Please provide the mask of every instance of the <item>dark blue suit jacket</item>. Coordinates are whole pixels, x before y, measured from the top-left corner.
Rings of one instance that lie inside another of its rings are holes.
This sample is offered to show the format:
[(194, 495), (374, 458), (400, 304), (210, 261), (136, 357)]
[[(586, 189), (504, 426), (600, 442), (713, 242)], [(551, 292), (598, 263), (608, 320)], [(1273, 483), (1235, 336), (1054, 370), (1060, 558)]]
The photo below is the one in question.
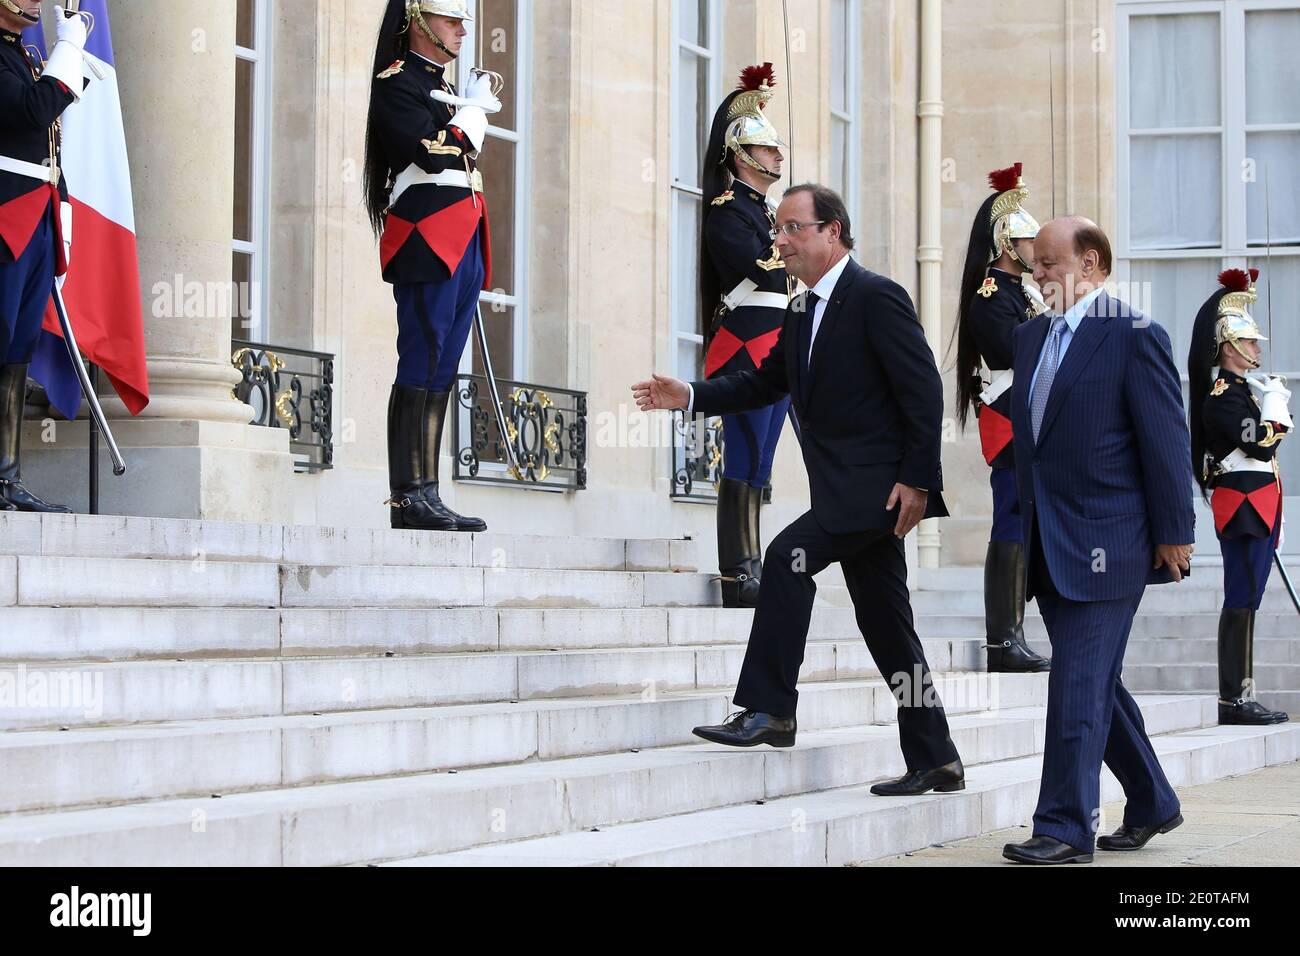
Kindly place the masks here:
[[(1034, 548), (1036, 528), (1053, 585), (1063, 597), (1080, 602), (1135, 598), (1147, 584), (1170, 582), (1169, 570), (1152, 571), (1156, 544), (1188, 544), (1194, 541), (1193, 480), (1180, 382), (1166, 330), (1104, 291), (1078, 326), (1057, 374), (1036, 444), (1030, 418), (1031, 382), (1050, 327), (1051, 316), (1039, 316), (1015, 331), (1014, 439), (1026, 548)], [(1033, 554), (1027, 550), (1027, 565), (1032, 568)]]

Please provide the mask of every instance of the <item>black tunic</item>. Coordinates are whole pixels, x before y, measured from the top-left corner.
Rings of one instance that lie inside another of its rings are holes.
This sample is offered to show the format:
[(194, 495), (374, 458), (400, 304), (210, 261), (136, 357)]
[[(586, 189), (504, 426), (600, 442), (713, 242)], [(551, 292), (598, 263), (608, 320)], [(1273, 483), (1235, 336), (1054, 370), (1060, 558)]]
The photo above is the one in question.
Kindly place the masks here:
[[(74, 100), (72, 93), (58, 80), (40, 75), (38, 66), (25, 51), (19, 34), (0, 30), (0, 155), (37, 165), (48, 164), (51, 158), (51, 135), (54, 135), (57, 162), (58, 132), (57, 123), (61, 115)], [(0, 263), (14, 261), (21, 256), (49, 204), (39, 193), (49, 194), (48, 184), (27, 176), (0, 171)], [(59, 188), (61, 197), (67, 199), (66, 186), (60, 177)]]

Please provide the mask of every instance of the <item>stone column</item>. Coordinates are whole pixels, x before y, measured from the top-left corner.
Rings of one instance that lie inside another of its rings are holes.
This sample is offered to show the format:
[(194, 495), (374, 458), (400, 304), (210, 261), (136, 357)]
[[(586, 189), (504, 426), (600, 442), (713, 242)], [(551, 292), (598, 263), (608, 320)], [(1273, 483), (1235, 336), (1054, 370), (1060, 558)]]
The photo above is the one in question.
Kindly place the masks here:
[[(231, 364), (231, 307), (236, 3), (205, 0), (113, 0), (109, 4), (132, 178), (151, 401), (140, 417), (132, 419), (109, 387), (102, 402), (129, 465), (126, 477), (113, 478), (101, 453), (101, 510), (107, 513), (235, 520), (287, 520), (292, 469), (286, 430), (249, 426), (253, 411), (231, 395), (240, 377)], [(29, 430), (28, 482), (80, 510), (86, 502), (86, 427), (84, 421), (57, 427), (57, 441), (41, 446), (36, 430)]]

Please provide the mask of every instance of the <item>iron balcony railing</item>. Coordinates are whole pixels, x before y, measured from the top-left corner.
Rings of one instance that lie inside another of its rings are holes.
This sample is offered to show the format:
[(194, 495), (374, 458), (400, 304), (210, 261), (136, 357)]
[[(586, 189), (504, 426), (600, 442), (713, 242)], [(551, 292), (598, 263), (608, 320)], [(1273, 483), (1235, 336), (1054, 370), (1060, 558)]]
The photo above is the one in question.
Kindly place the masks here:
[[(453, 440), (455, 458), (454, 479), (461, 482), (506, 485), (553, 492), (579, 491), (587, 488), (587, 437), (588, 393), (506, 380), (497, 380), (509, 434), (502, 436), (492, 405), (486, 378), (475, 375), (459, 375), (457, 382)], [(513, 474), (508, 463), (507, 442), (514, 446), (519, 472)]]
[(241, 373), (241, 381), (234, 390), (234, 396), (252, 407), (255, 414), (251, 424), (267, 427), (288, 429), (295, 467), (298, 472), (315, 473), (333, 468), (333, 386), (335, 378), (335, 356), (326, 353), (234, 340), (231, 364)]

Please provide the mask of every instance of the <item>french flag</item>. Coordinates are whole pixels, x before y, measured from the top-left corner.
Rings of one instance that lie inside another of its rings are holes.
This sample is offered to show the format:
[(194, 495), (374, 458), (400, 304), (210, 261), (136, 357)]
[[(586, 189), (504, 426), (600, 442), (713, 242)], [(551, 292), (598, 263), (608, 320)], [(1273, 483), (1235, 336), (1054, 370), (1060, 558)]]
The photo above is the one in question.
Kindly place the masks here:
[[(92, 80), (80, 99), (62, 115), (62, 159), (73, 209), (72, 252), (63, 295), (82, 355), (105, 371), (121, 400), (135, 416), (150, 402), (131, 183), (106, 0), (82, 0), (81, 11), (93, 14), (95, 24), (85, 49), (89, 59), (95, 60), (105, 78)], [(45, 388), (53, 407), (69, 420), (75, 418), (81, 403), (80, 387), (51, 300), (30, 375)], [(45, 51), (43, 28), (34, 26), (25, 33), (23, 40)]]

